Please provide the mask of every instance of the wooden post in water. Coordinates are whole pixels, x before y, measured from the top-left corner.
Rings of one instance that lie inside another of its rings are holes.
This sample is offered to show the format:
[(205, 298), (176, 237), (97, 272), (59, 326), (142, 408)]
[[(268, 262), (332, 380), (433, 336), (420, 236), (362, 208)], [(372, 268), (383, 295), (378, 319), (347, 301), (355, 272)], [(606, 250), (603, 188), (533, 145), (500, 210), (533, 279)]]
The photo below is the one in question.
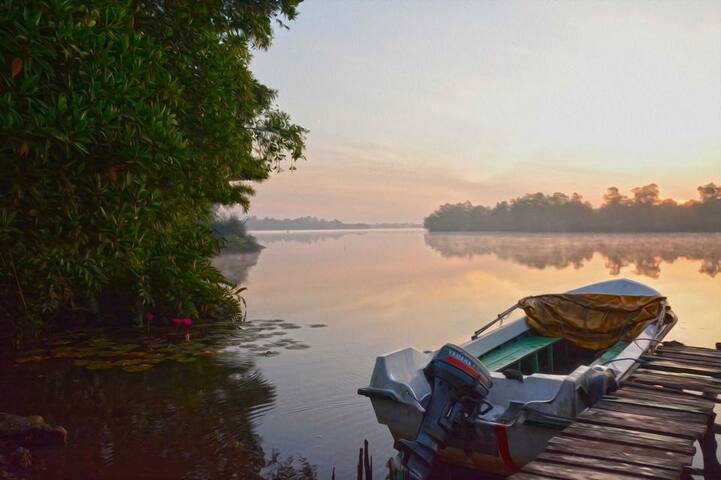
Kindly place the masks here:
[(367, 439), (365, 440), (364, 441), (364, 462), (365, 480), (372, 480), (372, 474), (371, 465), (369, 459), (368, 443)]

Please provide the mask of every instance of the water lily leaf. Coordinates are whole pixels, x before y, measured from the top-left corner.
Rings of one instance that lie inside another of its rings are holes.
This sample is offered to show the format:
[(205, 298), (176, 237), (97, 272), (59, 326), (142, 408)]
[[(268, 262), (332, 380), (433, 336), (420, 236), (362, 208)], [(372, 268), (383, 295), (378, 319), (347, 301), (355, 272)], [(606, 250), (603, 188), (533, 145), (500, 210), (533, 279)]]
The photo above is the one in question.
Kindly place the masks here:
[(144, 359), (122, 359), (124, 360), (119, 360), (115, 362), (114, 361), (114, 366), (123, 367), (128, 367), (143, 364), (145, 363)]
[(112, 368), (115, 366), (113, 361), (95, 360), (97, 361), (89, 361), (84, 367), (90, 370), (102, 370)]
[(46, 355), (30, 355), (32, 356), (20, 357), (15, 359), (15, 362), (20, 363), (24, 363), (37, 362), (41, 361), (48, 360), (50, 357)]
[(52, 352), (52, 356), (55, 358), (74, 358), (75, 354), (75, 350), (73, 349), (60, 349)]
[(38, 348), (29, 350), (23, 352), (23, 354), (27, 356), (40, 355), (45, 355), (48, 353), (46, 349)]
[(122, 370), (126, 372), (132, 372), (130, 373), (145, 371), (151, 368), (154, 365), (142, 363), (140, 364), (123, 367)]

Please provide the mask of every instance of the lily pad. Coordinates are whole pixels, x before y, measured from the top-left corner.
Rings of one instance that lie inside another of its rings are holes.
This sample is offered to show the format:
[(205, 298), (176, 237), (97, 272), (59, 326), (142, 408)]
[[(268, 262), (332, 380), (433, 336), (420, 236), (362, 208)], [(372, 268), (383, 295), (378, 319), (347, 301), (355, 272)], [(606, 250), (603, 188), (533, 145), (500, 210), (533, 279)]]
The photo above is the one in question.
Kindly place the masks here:
[(116, 366), (112, 361), (97, 360), (93, 361), (89, 361), (84, 367), (90, 370), (103, 370), (112, 368)]
[(291, 323), (283, 323), (278, 325), (284, 329), (300, 329), (301, 327), (295, 324)]
[(123, 367), (122, 370), (126, 372), (129, 372), (133, 373), (138, 372), (145, 371), (151, 368), (154, 365), (143, 363), (140, 364)]
[(14, 359), (18, 363), (24, 363), (37, 362), (41, 361), (48, 360), (50, 357), (46, 355), (30, 355), (32, 356), (21, 357)]

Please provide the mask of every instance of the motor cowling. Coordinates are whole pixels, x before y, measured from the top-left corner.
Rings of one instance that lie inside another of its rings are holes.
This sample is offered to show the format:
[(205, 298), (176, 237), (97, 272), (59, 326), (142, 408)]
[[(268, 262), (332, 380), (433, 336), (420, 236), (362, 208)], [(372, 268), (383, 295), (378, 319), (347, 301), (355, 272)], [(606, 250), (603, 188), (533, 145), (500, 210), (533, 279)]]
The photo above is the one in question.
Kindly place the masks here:
[(475, 357), (456, 345), (446, 344), (434, 357), (424, 371), (432, 387), (432, 394), (415, 440), (414, 441), (400, 440), (402, 466), (411, 480), (425, 480), (430, 478), (439, 450), (445, 446), (452, 436), (463, 438), (467, 435), (472, 435), (473, 429), (470, 420), (477, 415), (485, 413), (492, 407), (485, 399), (492, 386), (491, 375), (487, 368)]

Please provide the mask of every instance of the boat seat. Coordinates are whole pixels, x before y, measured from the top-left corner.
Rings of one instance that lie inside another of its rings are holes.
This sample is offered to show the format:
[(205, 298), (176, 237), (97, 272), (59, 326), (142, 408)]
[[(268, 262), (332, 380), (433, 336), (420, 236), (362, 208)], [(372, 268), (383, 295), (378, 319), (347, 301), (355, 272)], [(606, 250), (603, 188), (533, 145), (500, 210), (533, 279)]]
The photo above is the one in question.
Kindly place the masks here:
[(534, 372), (538, 372), (538, 352), (548, 347), (548, 363), (551, 370), (553, 363), (553, 351), (552, 346), (561, 340), (561, 338), (530, 335), (502, 345), (478, 357), (490, 371), (499, 371), (509, 367), (520, 362), (531, 355), (532, 367)]
[(612, 346), (606, 350), (603, 354), (592, 363), (592, 366), (597, 365), (602, 365), (611, 360), (615, 358), (627, 347), (629, 343), (622, 340), (617, 342)]

